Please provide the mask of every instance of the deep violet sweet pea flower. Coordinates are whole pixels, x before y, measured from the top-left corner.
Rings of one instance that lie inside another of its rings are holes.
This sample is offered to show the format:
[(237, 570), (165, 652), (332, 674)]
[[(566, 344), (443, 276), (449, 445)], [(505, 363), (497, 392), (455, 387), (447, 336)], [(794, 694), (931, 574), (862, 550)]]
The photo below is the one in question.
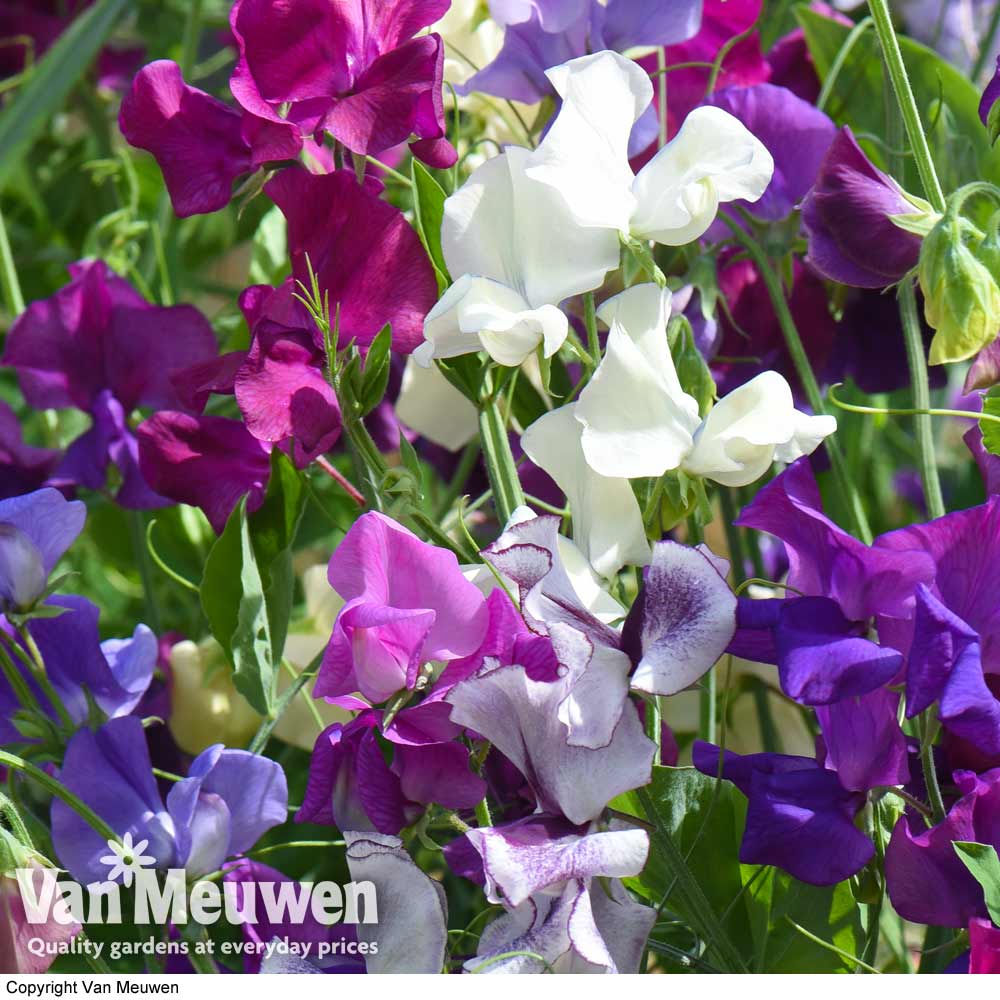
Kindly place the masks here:
[(82, 530), (86, 517), (86, 507), (81, 501), (69, 501), (56, 489), (44, 488), (34, 492), (0, 501), (0, 610), (28, 609), (44, 592), (51, 572)]
[(808, 263), (823, 275), (843, 284), (867, 288), (883, 288), (896, 282), (917, 265), (922, 241), (920, 237), (892, 223), (892, 216), (920, 213), (925, 208), (913, 202), (892, 178), (874, 166), (858, 144), (850, 128), (845, 126), (839, 131), (822, 162), (816, 182), (803, 204), (803, 221), (809, 240)]
[(473, 829), (445, 848), (445, 856), (460, 873), (484, 885), (488, 901), (502, 904), (507, 912), (484, 929), (475, 958), (467, 960), (465, 970), (497, 973), (542, 972), (546, 966), (536, 957), (511, 952), (530, 952), (541, 956), (555, 972), (637, 972), (645, 942), (655, 918), (655, 911), (630, 899), (619, 879), (642, 872), (649, 850), (648, 833), (637, 829), (591, 830), (552, 816), (536, 815), (503, 826)]
[(117, 500), (124, 506), (141, 509), (162, 506), (169, 501), (153, 492), (139, 472), (137, 447), (127, 419), (135, 408), (184, 409), (170, 381), (170, 373), (214, 356), (218, 352), (212, 328), (200, 312), (190, 306), (156, 307), (145, 300), (124, 280), (111, 272), (102, 261), (83, 261), (70, 266), (71, 282), (52, 296), (32, 303), (10, 328), (1, 363), (15, 369), (26, 402), (36, 408), (75, 408), (91, 414), (94, 425), (71, 445), (52, 481), (78, 483), (98, 490), (104, 487), (109, 464), (117, 465), (123, 477)]
[(46, 484), (58, 464), (61, 454), (58, 450), (31, 446), (24, 443), (21, 422), (12, 408), (0, 400), (0, 499), (18, 496), (36, 490)]
[[(139, 624), (130, 638), (101, 640), (98, 627), (99, 608), (82, 596), (57, 594), (46, 601), (48, 607), (66, 609), (55, 617), (35, 618), (26, 627), (37, 645), (53, 687), (74, 722), (84, 724), (90, 716), (90, 699), (108, 719), (126, 715), (135, 709), (149, 688), (158, 656), (157, 638), (146, 625)], [(9, 717), (21, 707), (5, 678), (0, 678), (0, 742), (16, 742), (22, 738)], [(15, 654), (12, 658), (36, 697), (37, 703), (53, 720), (59, 720), (54, 708), (36, 686), (21, 657)], [(0, 622), (0, 638), (8, 644), (16, 643), (5, 622)]]
[(328, 570), (329, 583), (346, 603), (339, 613), (316, 680), (315, 696), (332, 698), (358, 691), (374, 703), (383, 702), (402, 689), (416, 690), (422, 666), (430, 661), (449, 661), (475, 653), (486, 633), (489, 618), (482, 593), (461, 574), (455, 554), (422, 541), (405, 528), (380, 513), (370, 511), (357, 520), (331, 557)]
[(816, 181), (819, 170), (837, 133), (836, 126), (826, 114), (785, 88), (767, 82), (748, 87), (733, 86), (716, 91), (705, 100), (707, 105), (721, 108), (740, 120), (767, 148), (774, 159), (774, 175), (764, 194), (751, 206), (737, 201), (756, 217), (770, 221), (783, 219), (796, 209)]
[(980, 117), (984, 125), (987, 125), (989, 121), (989, 116), (993, 106), (1000, 97), (1000, 57), (998, 57), (994, 75), (984, 90), (979, 106), (979, 111)]
[(741, 863), (778, 866), (803, 882), (815, 885), (834, 885), (856, 873), (874, 857), (874, 844), (854, 826), (854, 819), (865, 803), (865, 794), (844, 788), (836, 774), (813, 759), (766, 752), (743, 756), (697, 740), (693, 749), (694, 767), (711, 778), (719, 775), (721, 754), (721, 777), (734, 783), (748, 799), (747, 817), (739, 856)]
[(288, 105), (284, 118), (297, 123), (304, 134), (326, 131), (354, 153), (375, 156), (416, 136), (411, 145), (414, 154), (432, 166), (443, 168), (453, 165), (457, 155), (445, 136), (442, 84), (444, 46), (439, 34), (412, 36), (440, 18), (449, 6), (448, 0), (356, 0), (338, 5), (325, 0), (292, 0), (278, 5), (268, 0), (236, 0), (229, 20), (239, 51), (239, 60), (229, 84), (236, 99), (250, 114), (281, 123), (280, 106)]
[(953, 841), (985, 843), (1000, 849), (1000, 768), (977, 775), (969, 771), (956, 771), (953, 778), (961, 796), (950, 808), (944, 820), (928, 829), (922, 817), (905, 815), (898, 820), (886, 850), (885, 864), (886, 884), (894, 909), (906, 920), (937, 926), (963, 928), (973, 919), (988, 916), (982, 888), (970, 873), (953, 848)]
[[(192, 763), (186, 778), (172, 786), (164, 803), (158, 790), (141, 721), (133, 716), (111, 720), (96, 731), (81, 729), (69, 741), (59, 779), (121, 836), (130, 833), (135, 841), (148, 840), (144, 852), (154, 859), (156, 868), (184, 867), (190, 877), (217, 870), (228, 857), (248, 851), (267, 830), (286, 820), (287, 790), (284, 773), (277, 763), (261, 756), (216, 745), (203, 752)], [(51, 824), (54, 848), (60, 861), (80, 883), (107, 882), (106, 865), (99, 859), (108, 853), (108, 844), (79, 815), (57, 799), (52, 803)]]
[(279, 172), (265, 187), (265, 192), (278, 206), (288, 222), (288, 243), (294, 279), (311, 288), (307, 258), (311, 265), (322, 293), (328, 295), (332, 322), (337, 321), (341, 348), (352, 340), (364, 351), (387, 323), (392, 325), (392, 346), (398, 353), (409, 354), (423, 339), (423, 320), (437, 301), (437, 285), (432, 266), (418, 236), (398, 209), (378, 197), (382, 183), (370, 177), (360, 186), (352, 170), (317, 176), (297, 167)]
[(234, 180), (265, 163), (296, 159), (303, 146), (302, 134), (290, 123), (272, 122), (244, 113), (185, 83), (179, 65), (169, 60), (157, 60), (143, 67), (132, 81), (130, 89), (123, 98), (119, 114), (119, 128), (130, 145), (150, 152), (158, 162), (176, 215), (180, 218), (217, 211), (230, 203)]
[(270, 472), (270, 447), (253, 436), (242, 421), (216, 416), (197, 416), (175, 411), (161, 411), (142, 423), (136, 431), (139, 447), (139, 462), (144, 477), (158, 493), (175, 501), (200, 507), (215, 531), (221, 534), (230, 515), (243, 496), (247, 496), (247, 510), (253, 512), (263, 503)]

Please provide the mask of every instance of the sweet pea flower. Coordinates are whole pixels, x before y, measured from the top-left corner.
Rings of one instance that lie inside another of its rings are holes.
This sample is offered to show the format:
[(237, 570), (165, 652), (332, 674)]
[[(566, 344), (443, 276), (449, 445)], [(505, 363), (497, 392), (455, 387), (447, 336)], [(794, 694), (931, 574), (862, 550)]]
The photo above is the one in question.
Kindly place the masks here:
[(903, 193), (894, 180), (874, 166), (859, 146), (850, 128), (845, 126), (837, 134), (825, 156), (814, 186), (803, 204), (803, 221), (809, 240), (808, 262), (823, 276), (848, 285), (867, 288), (883, 288), (898, 281), (918, 264), (922, 238), (894, 224), (893, 217), (922, 214), (929, 211), (929, 206)]
[(635, 829), (601, 829), (574, 825), (561, 818), (537, 815), (501, 826), (471, 830), (445, 849), (446, 858), (461, 868), (460, 874), (483, 885), (489, 902), (502, 904), (507, 912), (485, 927), (475, 957), (465, 962), (465, 971), (504, 974), (541, 972), (550, 969), (558, 973), (602, 972), (609, 973), (637, 973), (643, 949), (655, 918), (655, 911), (631, 899), (619, 879), (641, 873), (650, 848), (647, 832)]
[(966, 927), (971, 920), (988, 916), (981, 885), (970, 873), (952, 846), (955, 841), (985, 843), (1000, 849), (1000, 768), (978, 775), (969, 771), (956, 771), (954, 777), (960, 796), (940, 823), (928, 828), (921, 816), (904, 815), (897, 822), (886, 850), (885, 863), (886, 886), (894, 908), (904, 919), (919, 923), (948, 927)]
[(169, 502), (152, 489), (140, 471), (137, 442), (127, 418), (138, 407), (185, 410), (170, 380), (171, 373), (216, 356), (217, 348), (212, 329), (200, 312), (190, 306), (154, 307), (99, 260), (70, 265), (71, 282), (49, 298), (33, 302), (10, 328), (1, 363), (15, 369), (26, 401), (35, 408), (79, 409), (92, 416), (92, 427), (70, 445), (52, 481), (104, 490), (109, 466), (116, 465), (123, 479), (115, 499), (124, 507), (142, 509), (160, 507)]
[(52, 570), (82, 531), (86, 517), (86, 507), (81, 501), (67, 501), (59, 491), (51, 488), (44, 488), (34, 492), (0, 501), (0, 608), (6, 611), (27, 610), (44, 594)]
[[(99, 608), (81, 596), (56, 594), (45, 601), (46, 609), (61, 612), (52, 617), (32, 619), (26, 626), (41, 655), (48, 678), (61, 703), (75, 724), (82, 725), (91, 717), (91, 703), (109, 719), (131, 714), (145, 695), (152, 680), (158, 654), (157, 639), (147, 626), (139, 624), (130, 638), (101, 640), (99, 633)], [(5, 677), (0, 682), (0, 737), (5, 742), (17, 742), (21, 737), (11, 716), (22, 707)], [(17, 650), (12, 659), (36, 698), (36, 704), (53, 720), (58, 721), (57, 709), (37, 687), (31, 674), (23, 664), (21, 649), (5, 621), (0, 637), (5, 645), (14, 645)]]
[[(29, 922), (18, 881), (13, 872), (0, 872), (0, 968), (4, 973), (27, 974), (38, 974), (46, 972), (55, 960), (55, 954), (43, 950), (40, 955), (32, 942), (42, 941), (49, 945), (68, 945), (82, 930), (81, 925), (74, 920), (67, 903), (57, 889), (57, 870), (42, 865), (25, 850), (23, 858), (11, 859), (18, 861), (18, 868), (25, 869), (38, 899), (51, 892), (53, 901), (49, 917), (42, 924)], [(9, 841), (11, 837), (4, 831), (0, 835)]]
[(413, 153), (433, 167), (445, 168), (454, 164), (457, 155), (445, 136), (442, 82), (444, 47), (437, 34), (413, 36), (440, 18), (448, 8), (448, 0), (354, 0), (346, 4), (333, 4), (326, 0), (296, 0), (278, 5), (266, 0), (236, 0), (229, 20), (240, 54), (230, 82), (233, 95), (247, 112), (271, 122), (292, 121), (305, 136), (323, 130), (355, 154), (375, 156), (410, 139)]
[(359, 691), (374, 704), (385, 701), (400, 691), (417, 689), (423, 666), (432, 661), (445, 662), (467, 656), (477, 650), (487, 630), (488, 614), (482, 593), (462, 575), (454, 554), (421, 541), (408, 530), (378, 512), (369, 512), (357, 520), (330, 559), (328, 575), (331, 586), (345, 602), (336, 620), (332, 636), (317, 677), (315, 696), (333, 698)]
[[(807, 415), (796, 410), (788, 382), (775, 372), (765, 372), (720, 400), (702, 420), (695, 400), (681, 388), (667, 342), (666, 325), (670, 312), (670, 293), (650, 283), (633, 287), (603, 304), (598, 314), (611, 327), (604, 359), (577, 402), (549, 413), (525, 430), (521, 445), (532, 460), (553, 477), (570, 501), (577, 535), (596, 569), (608, 575), (629, 559), (643, 565), (640, 538), (644, 538), (638, 506), (627, 479), (661, 475), (677, 469), (730, 486), (746, 485), (761, 477), (775, 460), (791, 462), (813, 451), (836, 427), (835, 417)], [(613, 537), (604, 539), (608, 516), (615, 517)], [(579, 440), (579, 451), (569, 442)]]
[[(228, 857), (248, 851), (267, 830), (285, 821), (287, 812), (287, 791), (284, 773), (277, 763), (264, 757), (215, 745), (196, 757), (186, 778), (171, 787), (164, 803), (158, 790), (141, 721), (131, 716), (111, 720), (97, 730), (81, 729), (69, 741), (61, 771), (61, 782), (90, 807), (121, 837), (129, 833), (135, 842), (146, 841), (145, 853), (153, 859), (156, 869), (183, 867), (191, 878), (217, 870)], [(108, 853), (108, 843), (73, 810), (56, 798), (51, 809), (52, 836), (57, 857), (77, 881), (86, 884), (109, 880), (102, 857)]]
[(1000, 931), (989, 919), (975, 918), (969, 921), (968, 929), (970, 942), (969, 974), (1000, 974)]
[(58, 450), (31, 446), (24, 442), (21, 422), (14, 410), (7, 404), (0, 400), (0, 499), (14, 497), (37, 490), (47, 483), (58, 464), (61, 454)]
[[(485, 349), (498, 364), (518, 366), (540, 346), (546, 358), (557, 352), (568, 336), (568, 320), (557, 306), (565, 298), (600, 287), (607, 273), (618, 266), (620, 249), (614, 233), (581, 229), (555, 190), (527, 176), (528, 150), (510, 146), (504, 153), (484, 163), (445, 204), (441, 238), (446, 265), (456, 281), (427, 316), (424, 325), (425, 342), (414, 354), (416, 362), (429, 367), (432, 358), (448, 358)], [(558, 256), (550, 253), (554, 241), (561, 247)]]
[(739, 200), (755, 202), (766, 190), (775, 167), (770, 152), (735, 117), (718, 108), (706, 106), (690, 112), (677, 135), (635, 176), (628, 162), (629, 133), (653, 98), (653, 86), (643, 69), (618, 54), (606, 51), (576, 59), (547, 71), (564, 104), (546, 136), (528, 159), (527, 173), (530, 178), (550, 185), (562, 195), (577, 226), (608, 229), (634, 238), (680, 247), (702, 236), (714, 220), (720, 203)]

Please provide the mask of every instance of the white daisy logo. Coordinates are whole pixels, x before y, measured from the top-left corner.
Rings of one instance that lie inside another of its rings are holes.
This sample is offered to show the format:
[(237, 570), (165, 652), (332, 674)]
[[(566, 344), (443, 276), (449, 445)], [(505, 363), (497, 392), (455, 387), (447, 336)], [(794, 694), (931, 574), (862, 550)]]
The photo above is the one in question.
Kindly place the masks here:
[(101, 857), (100, 861), (111, 869), (107, 879), (113, 882), (120, 876), (125, 887), (131, 887), (134, 875), (155, 864), (155, 857), (141, 854), (148, 846), (148, 838), (133, 845), (132, 833), (128, 832), (123, 835), (121, 843), (110, 839), (107, 843), (112, 853)]

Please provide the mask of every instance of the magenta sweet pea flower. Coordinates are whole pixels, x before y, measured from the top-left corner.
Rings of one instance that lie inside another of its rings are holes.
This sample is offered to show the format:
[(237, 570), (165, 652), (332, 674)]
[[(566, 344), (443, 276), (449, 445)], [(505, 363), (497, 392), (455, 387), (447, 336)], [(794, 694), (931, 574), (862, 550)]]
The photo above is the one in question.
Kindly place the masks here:
[(162, 506), (169, 501), (154, 492), (140, 473), (136, 443), (128, 418), (137, 407), (184, 409), (169, 378), (173, 372), (216, 355), (217, 347), (213, 331), (203, 315), (191, 306), (161, 307), (153, 306), (99, 260), (71, 265), (71, 282), (50, 298), (33, 302), (10, 328), (1, 363), (15, 369), (26, 401), (35, 408), (77, 408), (92, 415), (92, 427), (71, 444), (61, 465), (52, 474), (54, 484), (78, 484), (104, 490), (109, 466), (118, 467), (123, 481), (116, 497), (122, 506), (141, 509)]
[(375, 156), (412, 138), (413, 153), (431, 166), (445, 168), (455, 163), (456, 155), (445, 135), (442, 89), (444, 46), (439, 35), (412, 36), (440, 18), (449, 6), (448, 0), (355, 0), (336, 4), (326, 0), (289, 0), (280, 4), (265, 0), (238, 0), (231, 12), (231, 25), (241, 55), (230, 84), (235, 98), (250, 114), (279, 123), (293, 121), (305, 135), (326, 131), (354, 153)]
[(303, 145), (302, 135), (292, 124), (259, 119), (235, 109), (204, 92), (186, 84), (176, 63), (163, 59), (146, 65), (135, 77), (122, 103), (118, 122), (123, 135), (131, 145), (152, 153), (160, 167), (177, 217), (217, 211), (229, 203), (235, 179), (265, 163), (296, 159)]
[(316, 681), (315, 695), (332, 698), (358, 691), (373, 703), (382, 703), (398, 692), (427, 685), (424, 664), (459, 659), (477, 651), (487, 631), (488, 612), (481, 592), (462, 575), (454, 554), (421, 541), (408, 530), (378, 512), (368, 512), (355, 523), (330, 559), (328, 575), (331, 586), (346, 602), (339, 614)]
[(844, 284), (868, 288), (883, 288), (898, 281), (918, 263), (921, 238), (900, 228), (891, 221), (892, 216), (918, 213), (922, 210), (908, 199), (894, 180), (874, 166), (859, 146), (850, 129), (845, 126), (837, 135), (824, 159), (814, 186), (803, 204), (803, 220), (809, 239), (809, 263), (824, 276)]
[(200, 507), (217, 533), (221, 533), (229, 516), (244, 495), (248, 496), (247, 505), (249, 512), (258, 509), (263, 501), (270, 473), (270, 448), (252, 435), (241, 421), (215, 416), (197, 416), (175, 411), (163, 411), (143, 422), (137, 429), (140, 467), (146, 480), (160, 493), (174, 501)]
[(288, 221), (288, 240), (294, 279), (310, 287), (308, 259), (324, 295), (328, 295), (332, 322), (337, 321), (341, 348), (353, 340), (364, 351), (387, 323), (391, 325), (394, 350), (407, 355), (423, 341), (423, 320), (437, 300), (437, 286), (432, 267), (417, 235), (398, 209), (378, 197), (383, 185), (373, 177), (360, 186), (351, 170), (313, 176), (300, 168), (281, 171), (265, 186), (265, 192), (276, 203)]
[(970, 942), (969, 974), (1000, 974), (1000, 929), (993, 925), (989, 919), (975, 918), (969, 921), (968, 929)]

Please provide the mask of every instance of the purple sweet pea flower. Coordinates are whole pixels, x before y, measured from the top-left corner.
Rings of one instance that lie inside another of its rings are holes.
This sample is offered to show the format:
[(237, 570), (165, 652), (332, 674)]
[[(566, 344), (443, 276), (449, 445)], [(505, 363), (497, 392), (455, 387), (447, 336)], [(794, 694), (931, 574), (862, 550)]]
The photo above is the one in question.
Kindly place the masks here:
[(136, 430), (139, 447), (139, 463), (144, 477), (157, 492), (178, 502), (201, 507), (216, 533), (221, 533), (231, 513), (245, 494), (248, 498), (246, 507), (252, 512), (262, 505), (270, 473), (270, 448), (252, 435), (241, 421), (212, 416), (192, 416), (183, 412), (163, 411), (144, 421)]
[(989, 114), (997, 100), (1000, 99), (1000, 56), (997, 60), (995, 73), (983, 93), (979, 107), (979, 111), (980, 117), (984, 125), (988, 125)]
[[(158, 791), (141, 722), (132, 716), (111, 720), (96, 731), (81, 729), (69, 741), (61, 771), (62, 783), (96, 812), (120, 836), (130, 833), (135, 841), (148, 841), (142, 852), (154, 858), (156, 868), (184, 867), (191, 877), (216, 870), (227, 857), (248, 851), (267, 830), (286, 820), (287, 790), (283, 769), (274, 761), (240, 750), (228, 750), (219, 745), (208, 748), (192, 762), (188, 777), (171, 787), (165, 806)], [(53, 801), (51, 815), (53, 843), (60, 862), (82, 883), (107, 881), (107, 872), (101, 857), (108, 853), (108, 843), (75, 812), (58, 799)]]
[(712, 778), (719, 774), (725, 779), (733, 782), (750, 801), (739, 856), (741, 863), (778, 866), (801, 881), (815, 885), (834, 885), (860, 871), (874, 856), (874, 844), (854, 826), (855, 817), (864, 805), (866, 795), (845, 788), (836, 773), (813, 759), (772, 753), (762, 753), (742, 756), (696, 740), (693, 750), (693, 763), (698, 770)]
[(320, 958), (317, 951), (322, 944), (356, 941), (355, 927), (348, 924), (327, 925), (316, 920), (311, 908), (298, 920), (289, 917), (278, 923), (272, 922), (260, 906), (256, 906), (253, 901), (261, 898), (260, 882), (276, 885), (279, 898), (284, 884), (292, 885), (297, 897), (304, 887), (273, 868), (245, 857), (225, 864), (223, 883), (235, 886), (235, 905), (244, 917), (241, 926), (243, 940), (253, 948), (244, 955), (244, 972), (249, 974), (270, 973), (284, 970), (275, 968), (279, 957), (275, 954), (269, 958), (257, 950), (277, 939), (311, 946), (309, 959), (298, 959), (308, 967), (294, 970), (304, 972), (347, 973), (365, 971), (360, 958), (334, 952)]
[(892, 681), (904, 663), (902, 654), (891, 648), (880, 646), (864, 637), (864, 624), (847, 620), (836, 601), (823, 597), (759, 600), (740, 598), (737, 613), (737, 631), (727, 650), (732, 654), (757, 662), (777, 664), (782, 691), (789, 697), (803, 705), (826, 705), (867, 694)]
[(796, 208), (816, 181), (818, 172), (837, 133), (836, 127), (827, 115), (785, 88), (768, 83), (761, 83), (750, 87), (730, 87), (714, 92), (704, 103), (723, 109), (737, 118), (767, 147), (774, 159), (774, 175), (763, 195), (753, 205), (737, 202), (758, 218), (773, 222), (785, 218)]
[(294, 279), (310, 287), (308, 259), (324, 296), (328, 296), (332, 321), (337, 320), (341, 347), (353, 340), (364, 351), (387, 323), (391, 324), (393, 349), (406, 355), (423, 341), (423, 320), (437, 300), (437, 285), (431, 264), (417, 235), (398, 209), (378, 197), (382, 184), (373, 177), (360, 186), (352, 171), (339, 171), (325, 175), (312, 175), (300, 168), (283, 170), (266, 185), (265, 192), (278, 206), (288, 222), (288, 241)]
[(630, 899), (619, 879), (640, 874), (648, 856), (649, 842), (647, 832), (635, 829), (589, 830), (557, 817), (535, 815), (504, 826), (471, 830), (444, 850), (450, 863), (457, 861), (461, 873), (484, 885), (488, 901), (503, 904), (507, 912), (485, 928), (475, 958), (466, 962), (466, 970), (499, 973), (543, 971), (545, 964), (531, 955), (517, 955), (510, 952), (531, 952), (542, 957), (557, 972), (637, 972), (645, 942), (656, 916), (653, 910)]
[(18, 496), (38, 489), (48, 482), (62, 454), (58, 450), (30, 446), (24, 443), (21, 422), (12, 408), (0, 400), (0, 499)]
[(487, 631), (488, 617), (485, 601), (479, 590), (464, 578), (453, 553), (427, 544), (397, 523), (377, 512), (369, 512), (356, 521), (330, 560), (328, 575), (331, 586), (346, 602), (339, 614), (316, 681), (315, 696), (332, 698), (358, 691), (374, 703), (383, 702), (401, 690), (414, 690), (426, 684), (426, 676), (418, 686), (422, 666), (430, 661), (450, 661), (470, 655), (478, 649)]
[[(58, 616), (32, 619), (26, 627), (40, 652), (53, 687), (74, 722), (84, 724), (90, 716), (90, 699), (108, 719), (130, 714), (142, 699), (151, 683), (158, 656), (156, 636), (144, 625), (138, 625), (131, 638), (100, 641), (98, 626), (99, 608), (84, 598), (73, 595), (55, 595), (46, 601), (47, 607), (67, 609)], [(15, 742), (21, 738), (9, 717), (8, 705), (12, 711), (20, 708), (5, 678), (0, 680), (0, 741)], [(12, 659), (36, 695), (37, 703), (54, 720), (58, 720), (55, 709), (35, 686), (32, 676), (23, 665), (19, 647)], [(4, 634), (3, 639), (10, 644), (16, 643), (12, 635)]]
[(82, 530), (86, 517), (86, 507), (81, 501), (68, 501), (57, 489), (45, 488), (32, 493), (0, 501), (0, 609), (9, 610), (28, 609), (44, 592), (51, 572)]
[(124, 479), (117, 498), (122, 505), (142, 509), (167, 503), (147, 486), (138, 470), (136, 444), (127, 418), (137, 407), (184, 408), (169, 379), (172, 372), (215, 356), (218, 349), (209, 323), (191, 306), (157, 307), (145, 301), (127, 282), (110, 272), (102, 261), (89, 261), (70, 265), (71, 282), (50, 298), (33, 302), (10, 329), (1, 363), (15, 369), (26, 401), (35, 408), (78, 408), (93, 416), (93, 428), (72, 444), (52, 481), (84, 484), (97, 490), (105, 486), (108, 465), (117, 465)]
[(874, 166), (859, 146), (850, 129), (845, 126), (837, 135), (823, 161), (815, 185), (803, 204), (803, 222), (809, 238), (808, 262), (825, 277), (843, 284), (866, 288), (883, 288), (898, 281), (918, 263), (921, 238), (896, 226), (891, 220), (891, 216), (918, 213), (922, 210), (908, 200), (894, 180)]
[[(833, 598), (849, 621), (863, 622), (877, 615), (904, 615), (912, 608), (916, 585), (934, 580), (934, 561), (917, 541), (909, 541), (903, 535), (891, 549), (886, 535), (873, 546), (867, 546), (839, 528), (822, 513), (822, 501), (808, 458), (798, 460), (759, 492), (752, 503), (743, 510), (735, 524), (769, 532), (784, 542), (789, 559), (788, 585), (802, 595)], [(897, 649), (905, 649), (887, 635), (881, 635), (882, 641)]]
[(904, 919), (917, 923), (957, 928), (966, 926), (971, 919), (988, 916), (982, 887), (972, 876), (953, 848), (953, 841), (985, 843), (1000, 849), (1000, 768), (978, 775), (968, 771), (955, 771), (954, 778), (961, 797), (953, 804), (944, 820), (928, 830), (922, 817), (905, 815), (897, 822), (886, 850), (885, 867), (887, 889), (894, 908)]
[[(239, 60), (229, 84), (236, 99), (250, 114), (279, 123), (286, 119), (299, 126), (304, 136), (324, 130), (357, 155), (377, 155), (416, 136), (411, 144), (414, 154), (436, 168), (454, 165), (457, 154), (446, 139), (442, 96), (443, 42), (437, 34), (412, 37), (446, 13), (448, 0), (357, 0), (344, 4), (332, 4), (325, 0), (295, 0), (277, 5), (267, 0), (238, 0), (231, 11), (231, 25), (239, 50)], [(278, 111), (288, 105), (283, 117)]]

